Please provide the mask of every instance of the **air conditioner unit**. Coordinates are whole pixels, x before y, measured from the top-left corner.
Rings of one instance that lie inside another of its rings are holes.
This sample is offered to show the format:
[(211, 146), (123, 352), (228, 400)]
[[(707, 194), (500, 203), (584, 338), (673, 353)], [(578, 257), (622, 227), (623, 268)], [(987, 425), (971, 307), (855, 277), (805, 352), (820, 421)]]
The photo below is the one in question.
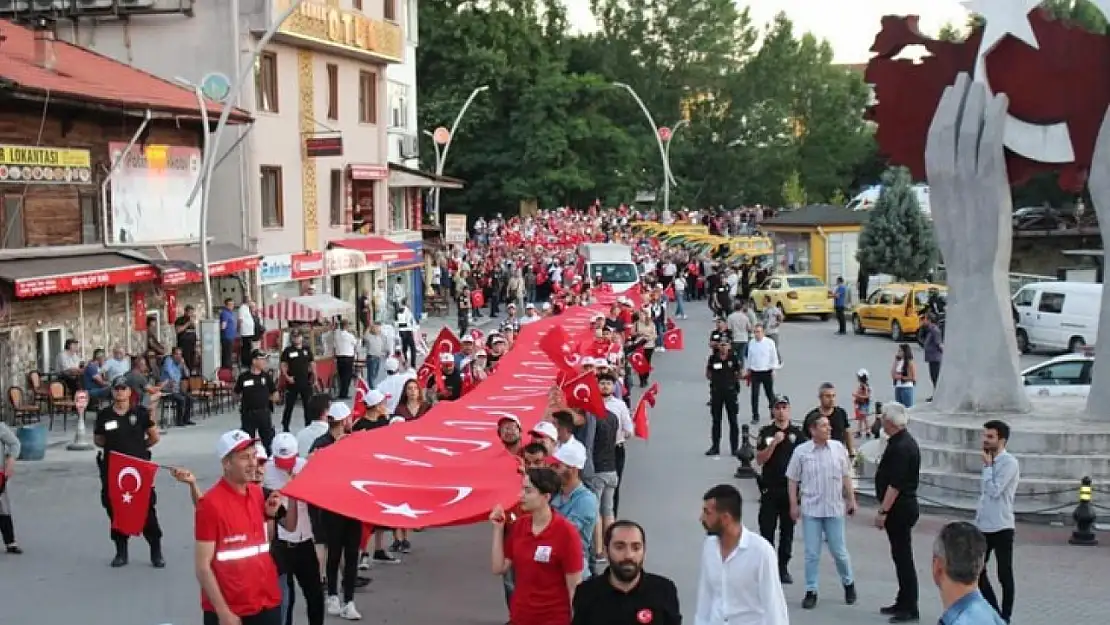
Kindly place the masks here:
[(419, 144), (417, 136), (405, 136), (401, 138), (400, 148), (401, 146), (401, 157), (404, 159), (414, 159), (419, 157)]
[(90, 10), (109, 10), (114, 8), (115, 4), (114, 0), (75, 0), (74, 7), (77, 11)]
[(121, 11), (125, 11), (135, 9), (151, 8), (155, 4), (154, 0), (117, 0), (118, 6)]
[(30, 4), (25, 0), (0, 0), (0, 14), (20, 12), (28, 10)]

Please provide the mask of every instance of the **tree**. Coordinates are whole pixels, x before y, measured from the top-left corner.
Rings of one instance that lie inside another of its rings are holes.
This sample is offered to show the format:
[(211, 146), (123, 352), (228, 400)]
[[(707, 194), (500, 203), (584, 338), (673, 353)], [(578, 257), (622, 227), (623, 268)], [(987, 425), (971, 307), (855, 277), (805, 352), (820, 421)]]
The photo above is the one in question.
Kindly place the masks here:
[(912, 186), (912, 181), (908, 169), (900, 167), (889, 170), (883, 177), (880, 195), (860, 233), (856, 259), (865, 267), (878, 268), (902, 281), (921, 281), (934, 268), (937, 256), (937, 247), (931, 223), (921, 209)]
[(946, 22), (941, 28), (937, 37), (937, 40), (957, 43), (966, 40), (966, 34), (951, 22)]
[(793, 208), (798, 208), (807, 204), (807, 193), (805, 189), (802, 185), (799, 173), (795, 170), (787, 179), (783, 184), (782, 195), (783, 200), (786, 206)]

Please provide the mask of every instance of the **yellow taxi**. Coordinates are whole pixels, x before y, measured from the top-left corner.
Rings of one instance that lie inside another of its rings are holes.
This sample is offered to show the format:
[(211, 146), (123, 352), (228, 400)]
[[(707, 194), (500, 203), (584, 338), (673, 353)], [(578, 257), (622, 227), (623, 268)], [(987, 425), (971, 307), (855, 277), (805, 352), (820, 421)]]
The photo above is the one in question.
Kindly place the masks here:
[(890, 335), (895, 342), (914, 339), (920, 326), (919, 311), (928, 303), (931, 290), (935, 289), (945, 298), (948, 291), (945, 286), (926, 283), (891, 283), (883, 286), (872, 292), (865, 302), (856, 306), (852, 314), (852, 324), (856, 334), (863, 334), (868, 331)]
[(826, 321), (834, 311), (833, 295), (823, 280), (816, 276), (804, 274), (773, 275), (750, 294), (755, 303), (756, 310), (761, 312), (766, 305), (765, 298), (770, 297), (771, 305), (779, 308), (785, 317), (805, 315), (815, 315)]

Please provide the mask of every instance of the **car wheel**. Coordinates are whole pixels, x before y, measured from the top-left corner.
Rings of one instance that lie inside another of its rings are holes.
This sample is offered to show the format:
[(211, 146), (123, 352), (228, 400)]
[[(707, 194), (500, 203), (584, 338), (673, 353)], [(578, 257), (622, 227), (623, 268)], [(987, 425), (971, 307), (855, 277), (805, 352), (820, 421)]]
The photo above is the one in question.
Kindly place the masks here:
[(824, 322), (829, 320), (830, 316), (828, 313), (823, 313), (819, 315), (820, 320)]
[(1028, 354), (1030, 350), (1030, 346), (1027, 334), (1025, 330), (1019, 329), (1016, 332), (1016, 342), (1020, 353), (1024, 354)]
[(1077, 353), (1080, 349), (1086, 345), (1085, 341), (1080, 337), (1074, 337), (1069, 341), (1068, 348), (1068, 353)]
[(904, 335), (902, 327), (898, 321), (893, 321), (891, 328), (891, 336), (892, 340), (896, 342), (900, 342), (904, 339)]
[(862, 335), (865, 333), (865, 329), (862, 325), (861, 317), (857, 314), (853, 314), (852, 318), (852, 322), (854, 333), (858, 335)]

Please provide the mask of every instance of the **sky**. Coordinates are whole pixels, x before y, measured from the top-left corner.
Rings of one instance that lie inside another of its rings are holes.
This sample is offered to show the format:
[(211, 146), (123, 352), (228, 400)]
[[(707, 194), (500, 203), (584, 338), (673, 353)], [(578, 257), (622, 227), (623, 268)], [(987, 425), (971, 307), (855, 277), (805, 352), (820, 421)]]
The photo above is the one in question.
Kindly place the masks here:
[[(766, 24), (780, 11), (784, 11), (794, 23), (796, 32), (810, 32), (820, 38), (828, 40), (833, 47), (836, 61), (843, 63), (862, 63), (868, 60), (870, 46), (880, 27), (880, 18), (885, 15), (919, 15), (921, 19), (920, 27), (925, 35), (935, 35), (944, 23), (949, 21), (961, 26), (966, 23), (967, 11), (955, 0), (751, 0), (737, 0), (738, 5), (749, 6), (755, 24)], [(564, 0), (567, 6), (569, 19), (575, 29), (588, 32), (596, 28), (589, 7), (589, 0)]]

